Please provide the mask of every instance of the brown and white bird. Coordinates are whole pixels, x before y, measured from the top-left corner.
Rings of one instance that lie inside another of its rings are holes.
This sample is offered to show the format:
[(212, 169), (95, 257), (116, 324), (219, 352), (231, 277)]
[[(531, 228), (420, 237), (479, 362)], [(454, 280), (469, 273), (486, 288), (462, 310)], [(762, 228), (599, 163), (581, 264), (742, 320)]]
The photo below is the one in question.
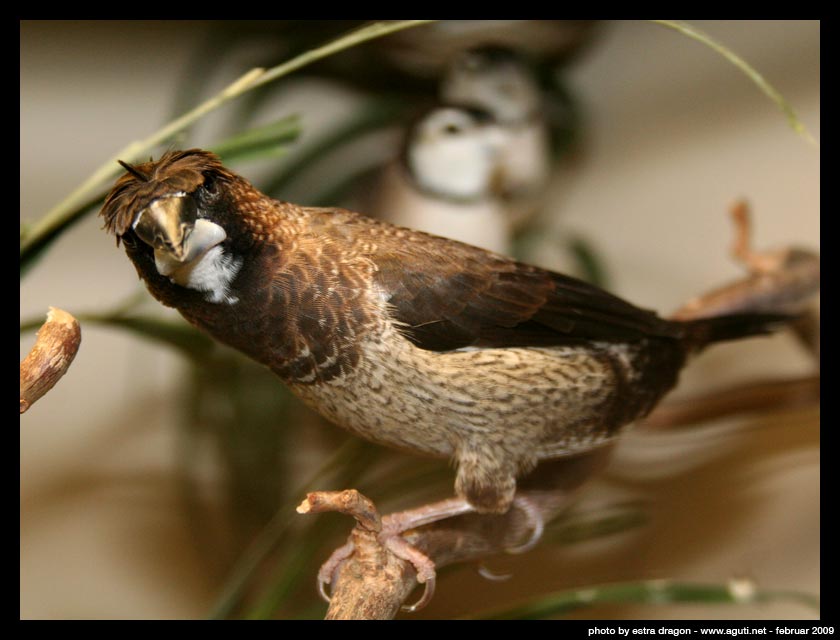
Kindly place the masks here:
[(440, 92), (441, 99), (444, 103), (481, 109), (489, 113), (506, 134), (506, 143), (499, 159), (500, 175), (499, 187), (506, 203), (509, 218), (516, 225), (523, 223), (539, 208), (547, 188), (551, 170), (550, 135), (544, 109), (542, 92), (532, 69), (521, 55), (506, 47), (487, 45), (463, 51), (453, 58), (442, 80)]
[(161, 159), (129, 167), (110, 192), (101, 211), (108, 231), (115, 234), (155, 299), (178, 310), (189, 322), (268, 367), (303, 400), (334, 423), (364, 438), (410, 452), (453, 459), (457, 466), (455, 489), (463, 510), (503, 514), (515, 500), (517, 480), (539, 462), (590, 450), (614, 439), (622, 427), (647, 414), (674, 384), (687, 358), (713, 342), (767, 332), (779, 317), (764, 315), (732, 315), (687, 322), (669, 321), (579, 280), (530, 266), (479, 248), (389, 224), (341, 209), (304, 207), (268, 198), (243, 178), (224, 167), (213, 153), (196, 149), (166, 153)]
[(366, 197), (367, 210), (372, 216), (391, 223), (447, 237), (500, 253), (508, 253), (510, 249), (511, 225), (504, 203), (495, 190), (501, 162), (508, 140), (505, 130), (485, 112), (453, 106), (438, 106), (425, 113), (407, 129), (401, 154), (383, 168)]

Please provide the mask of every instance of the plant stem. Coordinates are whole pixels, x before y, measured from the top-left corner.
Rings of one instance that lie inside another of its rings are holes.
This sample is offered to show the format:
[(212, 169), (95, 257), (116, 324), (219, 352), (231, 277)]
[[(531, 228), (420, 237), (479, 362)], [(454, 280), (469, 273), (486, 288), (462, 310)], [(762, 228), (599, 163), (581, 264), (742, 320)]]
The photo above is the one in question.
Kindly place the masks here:
[(171, 122), (144, 140), (131, 142), (111, 157), (63, 200), (51, 209), (41, 218), (20, 238), (20, 249), (21, 257), (44, 238), (71, 218), (76, 210), (88, 201), (91, 195), (103, 182), (114, 179), (122, 171), (116, 163), (120, 159), (130, 162), (134, 162), (160, 144), (165, 143), (209, 113), (231, 100), (249, 91), (286, 75), (309, 64), (356, 45), (405, 29), (416, 27), (434, 21), (430, 20), (404, 20), (388, 22), (377, 22), (358, 29), (318, 48), (306, 52), (270, 69), (256, 68), (249, 71), (219, 93)]
[(818, 144), (806, 127), (799, 119), (794, 110), (778, 91), (755, 69), (742, 58), (727, 47), (699, 29), (685, 22), (672, 20), (651, 20), (650, 22), (673, 29), (688, 37), (696, 40), (711, 48), (737, 67), (755, 83), (763, 93), (773, 101), (780, 108), (787, 118), (789, 123), (793, 130), (811, 144), (818, 147)]

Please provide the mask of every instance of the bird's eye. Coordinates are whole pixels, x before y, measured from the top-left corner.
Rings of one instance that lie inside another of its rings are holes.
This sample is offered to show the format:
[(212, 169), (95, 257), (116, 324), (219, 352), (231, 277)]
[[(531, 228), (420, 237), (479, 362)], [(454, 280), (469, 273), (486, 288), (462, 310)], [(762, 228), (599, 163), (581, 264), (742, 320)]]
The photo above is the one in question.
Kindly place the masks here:
[(212, 174), (205, 174), (205, 180), (203, 184), (203, 188), (209, 193), (215, 193), (216, 189), (216, 182)]
[(211, 198), (215, 198), (218, 194), (218, 186), (216, 178), (212, 173), (208, 172), (204, 174), (205, 181), (200, 188), (203, 194), (204, 195)]
[(448, 135), (457, 135), (462, 132), (462, 128), (456, 124), (450, 123), (445, 126), (443, 130)]

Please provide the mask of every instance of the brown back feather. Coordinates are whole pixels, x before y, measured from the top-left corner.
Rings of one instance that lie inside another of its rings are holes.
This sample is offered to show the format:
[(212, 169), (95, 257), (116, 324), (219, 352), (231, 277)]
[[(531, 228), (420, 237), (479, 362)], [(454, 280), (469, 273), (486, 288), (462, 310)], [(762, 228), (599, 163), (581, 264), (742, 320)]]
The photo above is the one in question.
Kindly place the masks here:
[(347, 212), (322, 210), (323, 217), (337, 221), (332, 230), (324, 223), (322, 232), (342, 235), (345, 240), (352, 239), (375, 265), (374, 281), (386, 297), (394, 320), (400, 323), (403, 334), (419, 348), (442, 351), (468, 346), (498, 347), (521, 346), (548, 346), (579, 343), (587, 340), (634, 341), (649, 337), (682, 338), (682, 327), (580, 280), (520, 263), (500, 255), (452, 240), (389, 225)]

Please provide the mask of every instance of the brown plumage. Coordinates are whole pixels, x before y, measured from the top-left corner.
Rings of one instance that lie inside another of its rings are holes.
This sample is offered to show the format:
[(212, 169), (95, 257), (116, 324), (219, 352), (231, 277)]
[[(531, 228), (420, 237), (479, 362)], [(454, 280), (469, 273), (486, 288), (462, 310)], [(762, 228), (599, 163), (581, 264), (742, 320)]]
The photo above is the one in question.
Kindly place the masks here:
[(505, 512), (515, 496), (516, 479), (540, 461), (583, 451), (606, 443), (625, 425), (647, 414), (674, 384), (687, 356), (710, 342), (764, 333), (778, 317), (743, 315), (688, 322), (671, 322), (585, 283), (464, 244), (382, 223), (342, 209), (309, 208), (269, 199), (205, 150), (170, 151), (158, 161), (138, 165), (117, 181), (102, 210), (106, 228), (124, 242), (127, 253), (155, 298), (178, 309), (189, 322), (269, 367), (305, 401), (335, 423), (373, 441), (415, 452), (454, 458), (458, 465), (456, 492), (481, 512)]

